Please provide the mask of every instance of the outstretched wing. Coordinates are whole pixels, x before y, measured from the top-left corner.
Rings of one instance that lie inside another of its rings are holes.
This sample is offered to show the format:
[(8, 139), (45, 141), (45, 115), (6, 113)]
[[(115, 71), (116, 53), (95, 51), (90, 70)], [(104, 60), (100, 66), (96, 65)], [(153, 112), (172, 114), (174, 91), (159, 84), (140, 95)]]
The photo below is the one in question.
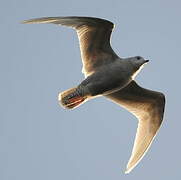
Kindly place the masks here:
[(127, 165), (126, 173), (129, 173), (138, 163), (142, 158), (150, 146), (162, 122), (165, 104), (165, 97), (162, 93), (149, 90), (143, 88), (137, 85), (136, 81), (132, 81), (129, 85), (122, 90), (120, 90), (114, 93), (105, 96), (110, 99), (114, 102), (122, 106), (135, 115), (138, 119), (138, 126), (135, 140), (134, 145), (132, 152), (131, 157)]
[(100, 65), (107, 62), (112, 60), (117, 57), (117, 56), (112, 49), (110, 43), (110, 38), (113, 27), (113, 23), (109, 21), (97, 18), (87, 17), (78, 17), (75, 16), (71, 17), (46, 17), (34, 19), (26, 20), (22, 22), (27, 24), (36, 23), (52, 23), (54, 24), (68, 26), (74, 28), (77, 32), (79, 40), (81, 55), (83, 64), (83, 68), (86, 74), (90, 74), (91, 73)]

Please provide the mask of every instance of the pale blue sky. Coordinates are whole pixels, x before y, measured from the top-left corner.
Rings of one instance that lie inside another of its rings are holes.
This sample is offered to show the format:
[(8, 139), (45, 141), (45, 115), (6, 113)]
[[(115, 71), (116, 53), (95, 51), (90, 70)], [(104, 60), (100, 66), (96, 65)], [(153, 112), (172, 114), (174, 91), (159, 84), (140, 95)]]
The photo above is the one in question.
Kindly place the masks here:
[[(112, 1), (94, 0), (90, 1), (84, 0), (5, 0), (0, 2), (0, 15), (1, 19), (0, 38), (0, 81), (1, 85), (0, 93), (0, 180), (7, 180), (111, 180), (139, 180), (161, 180), (180, 179), (181, 150), (180, 135), (181, 122), (179, 116), (181, 104), (180, 99), (181, 88), (180, 83), (180, 73), (181, 62), (180, 58), (181, 46), (181, 0), (155, 0), (150, 1), (142, 0), (118, 0)], [(57, 100), (58, 93), (76, 85), (84, 78), (81, 72), (82, 67), (77, 37), (75, 32), (68, 28), (51, 25), (28, 25), (20, 24), (20, 21), (31, 18), (46, 16), (68, 16), (70, 15), (93, 16), (108, 19), (116, 24), (112, 37), (112, 45), (115, 51), (122, 57), (139, 55), (151, 60), (136, 78), (139, 84), (143, 87), (163, 92), (166, 96), (166, 108), (163, 125), (149, 151), (136, 168), (128, 175), (123, 174), (131, 153), (137, 125), (136, 118), (127, 111), (101, 97), (88, 102), (74, 110), (69, 111), (59, 107)]]

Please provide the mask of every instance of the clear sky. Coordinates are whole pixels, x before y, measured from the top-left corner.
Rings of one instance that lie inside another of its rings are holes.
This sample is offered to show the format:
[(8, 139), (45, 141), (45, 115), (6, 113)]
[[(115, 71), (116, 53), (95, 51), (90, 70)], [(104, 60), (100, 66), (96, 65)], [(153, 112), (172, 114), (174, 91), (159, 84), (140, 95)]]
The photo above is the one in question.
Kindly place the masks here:
[[(181, 150), (180, 135), (181, 121), (179, 117), (181, 103), (180, 98), (181, 87), (180, 83), (181, 51), (181, 1), (177, 0), (131, 0), (116, 0), (112, 1), (98, 0), (5, 0), (0, 2), (0, 15), (1, 19), (0, 36), (0, 151), (0, 180), (7, 180), (111, 180), (143, 180), (167, 180), (180, 178)], [(163, 124), (154, 142), (146, 155), (135, 169), (129, 174), (125, 176), (124, 171), (132, 150), (137, 124), (137, 120), (132, 114), (102, 97), (89, 101), (75, 110), (69, 111), (59, 107), (57, 99), (58, 93), (79, 84), (84, 77), (81, 71), (82, 67), (77, 37), (75, 32), (71, 29), (54, 25), (30, 25), (20, 24), (20, 21), (31, 18), (46, 16), (68, 16), (70, 15), (93, 16), (108, 19), (116, 24), (112, 37), (112, 48), (122, 57), (139, 55), (151, 60), (136, 78), (137, 82), (143, 87), (163, 92), (166, 96), (166, 107)]]

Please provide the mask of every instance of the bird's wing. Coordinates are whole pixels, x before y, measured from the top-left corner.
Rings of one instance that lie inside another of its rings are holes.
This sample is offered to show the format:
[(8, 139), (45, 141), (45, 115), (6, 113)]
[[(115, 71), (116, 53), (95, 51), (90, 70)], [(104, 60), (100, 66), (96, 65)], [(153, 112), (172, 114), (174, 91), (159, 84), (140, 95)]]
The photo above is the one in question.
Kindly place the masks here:
[(106, 95), (106, 97), (125, 108), (133, 114), (138, 118), (138, 126), (136, 135), (132, 152), (131, 157), (127, 165), (126, 173), (129, 173), (138, 163), (142, 158), (147, 151), (151, 144), (162, 122), (163, 118), (164, 109), (165, 103), (165, 97), (162, 93), (149, 90), (143, 88), (137, 85), (136, 81), (132, 81), (128, 86), (123, 89), (108, 95)]
[(112, 49), (110, 43), (110, 38), (111, 34), (114, 24), (111, 22), (107, 20), (97, 18), (87, 17), (78, 17), (75, 16), (71, 17), (46, 17), (27, 20), (23, 21), (22, 23), (30, 24), (33, 23), (52, 23), (54, 24), (68, 26), (74, 28), (77, 32), (79, 40), (81, 54), (83, 65), (84, 71), (88, 74), (95, 70), (98, 66), (102, 64), (106, 61), (110, 61), (117, 57), (117, 56)]

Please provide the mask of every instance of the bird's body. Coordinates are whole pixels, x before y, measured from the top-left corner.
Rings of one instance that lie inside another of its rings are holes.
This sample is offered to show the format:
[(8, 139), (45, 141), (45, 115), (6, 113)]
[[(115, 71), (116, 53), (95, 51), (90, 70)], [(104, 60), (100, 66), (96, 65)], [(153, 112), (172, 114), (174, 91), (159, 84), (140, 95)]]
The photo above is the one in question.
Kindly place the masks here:
[[(138, 71), (140, 67), (137, 69), (133, 63), (131, 62), (136, 60), (133, 58), (125, 60), (118, 58), (116, 59), (115, 59), (109, 63), (104, 64), (94, 71), (94, 73), (90, 75), (84, 80), (82, 82), (80, 85), (81, 87), (85, 87), (91, 96), (104, 95), (114, 92), (123, 88), (129, 84), (134, 78), (134, 74)], [(143, 62), (144, 63), (145, 63), (144, 59)], [(141, 62), (140, 62), (141, 64), (143, 63)]]
[(128, 63), (128, 61), (122, 61), (118, 59), (115, 60), (115, 61), (105, 65), (103, 65), (96, 71), (85, 79), (80, 85), (85, 87), (89, 89), (91, 96), (104, 95), (117, 90), (121, 89), (127, 85), (132, 79), (132, 75), (134, 74), (134, 71), (131, 70), (129, 71), (126, 70), (126, 66)]
[(110, 43), (110, 38), (113, 27), (113, 23), (109, 21), (97, 18), (85, 17), (49, 17), (45, 18), (38, 18), (25, 21), (22, 23), (50, 23), (68, 26), (74, 28), (77, 32), (79, 40), (83, 67), (83, 71), (85, 78), (78, 86), (65, 91), (59, 94), (59, 100), (61, 105), (66, 108), (71, 109), (77, 107), (87, 100), (102, 95), (125, 108), (136, 116), (139, 120), (137, 132), (131, 157), (128, 163), (126, 172), (129, 172), (136, 166), (150, 146), (162, 122), (165, 103), (165, 98), (162, 93), (145, 89), (138, 86), (134, 79), (139, 71), (148, 60), (138, 56), (127, 58), (121, 58), (112, 50)]

